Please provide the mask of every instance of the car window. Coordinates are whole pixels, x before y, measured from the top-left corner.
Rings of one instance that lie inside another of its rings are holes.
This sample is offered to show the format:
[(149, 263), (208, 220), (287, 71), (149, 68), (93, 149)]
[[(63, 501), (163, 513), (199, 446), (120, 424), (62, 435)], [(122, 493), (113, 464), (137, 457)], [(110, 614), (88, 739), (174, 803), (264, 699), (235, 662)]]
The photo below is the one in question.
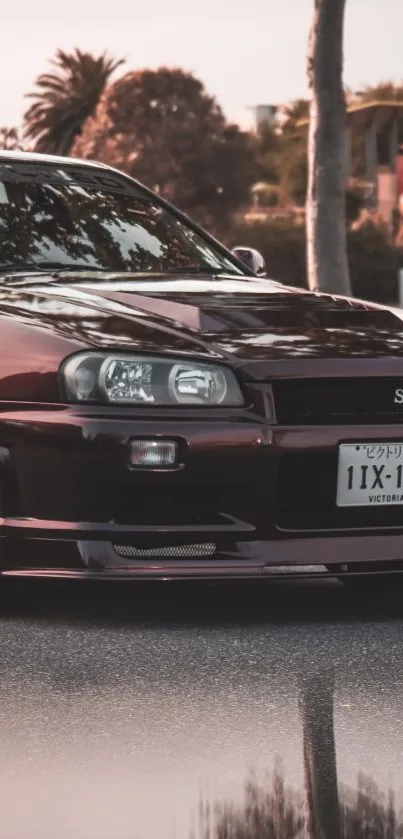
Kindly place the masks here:
[(9, 169), (5, 172), (0, 170), (0, 267), (14, 267), (34, 263), (41, 267), (96, 268), (101, 270), (161, 273), (184, 271), (192, 273), (244, 273), (233, 262), (185, 223), (147, 194), (135, 189), (119, 189), (120, 181), (111, 179), (99, 177), (79, 179), (67, 171), (63, 179), (49, 169), (40, 177)]

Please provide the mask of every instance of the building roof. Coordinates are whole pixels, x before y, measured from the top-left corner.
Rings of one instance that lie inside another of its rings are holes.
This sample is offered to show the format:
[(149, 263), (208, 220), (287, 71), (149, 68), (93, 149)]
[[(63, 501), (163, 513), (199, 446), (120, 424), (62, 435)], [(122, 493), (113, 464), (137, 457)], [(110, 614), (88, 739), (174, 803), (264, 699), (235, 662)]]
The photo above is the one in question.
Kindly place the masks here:
[(374, 100), (367, 103), (358, 103), (349, 107), (347, 111), (350, 123), (355, 126), (364, 128), (374, 120), (377, 124), (380, 127), (392, 121), (394, 117), (403, 117), (403, 101), (391, 100)]
[[(364, 128), (368, 126), (374, 118), (379, 128), (391, 121), (394, 116), (398, 116), (403, 117), (403, 101), (393, 100), (373, 100), (373, 101), (362, 103), (359, 102), (352, 105), (347, 108), (347, 113), (350, 124), (355, 126)], [(309, 118), (305, 118), (298, 121), (298, 127), (305, 127), (309, 125)]]

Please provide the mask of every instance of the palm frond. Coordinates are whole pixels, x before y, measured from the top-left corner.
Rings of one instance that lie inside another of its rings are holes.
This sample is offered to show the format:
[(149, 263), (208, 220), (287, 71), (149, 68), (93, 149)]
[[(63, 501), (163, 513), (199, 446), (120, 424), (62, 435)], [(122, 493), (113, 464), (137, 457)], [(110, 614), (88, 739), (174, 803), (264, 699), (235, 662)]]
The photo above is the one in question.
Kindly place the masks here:
[(76, 48), (71, 54), (59, 49), (50, 63), (55, 68), (55, 72), (46, 72), (37, 77), (35, 90), (27, 94), (26, 98), (33, 100), (24, 117), (24, 137), (33, 142), (33, 150), (51, 153), (68, 154), (88, 118), (93, 115), (108, 82), (113, 73), (124, 63), (124, 59), (114, 59), (105, 52), (98, 56), (83, 52)]

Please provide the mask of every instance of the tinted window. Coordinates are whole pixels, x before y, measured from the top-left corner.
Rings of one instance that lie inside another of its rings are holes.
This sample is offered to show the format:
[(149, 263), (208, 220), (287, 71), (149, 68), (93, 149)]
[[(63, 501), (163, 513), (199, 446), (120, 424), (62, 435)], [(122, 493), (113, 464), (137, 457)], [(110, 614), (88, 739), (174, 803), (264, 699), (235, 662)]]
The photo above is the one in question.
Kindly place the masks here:
[(242, 273), (237, 267), (206, 240), (158, 203), (123, 179), (114, 178), (113, 173), (75, 167), (64, 169), (26, 165), (20, 167), (2, 164), (0, 168), (0, 268), (13, 267), (34, 263), (41, 267), (85, 267), (105, 270), (162, 273), (184, 271), (194, 273)]

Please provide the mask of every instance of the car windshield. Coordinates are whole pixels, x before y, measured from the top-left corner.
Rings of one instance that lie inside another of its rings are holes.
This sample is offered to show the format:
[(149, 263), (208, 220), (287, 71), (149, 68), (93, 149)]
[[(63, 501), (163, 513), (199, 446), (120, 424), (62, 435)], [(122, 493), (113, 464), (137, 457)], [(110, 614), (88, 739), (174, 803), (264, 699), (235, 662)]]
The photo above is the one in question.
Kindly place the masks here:
[(242, 270), (206, 239), (147, 194), (130, 181), (105, 169), (97, 170), (85, 167), (16, 166), (1, 164), (0, 169), (0, 270), (16, 270), (24, 268), (51, 270), (57, 269), (163, 273), (181, 272), (218, 274), (222, 273), (243, 274)]

